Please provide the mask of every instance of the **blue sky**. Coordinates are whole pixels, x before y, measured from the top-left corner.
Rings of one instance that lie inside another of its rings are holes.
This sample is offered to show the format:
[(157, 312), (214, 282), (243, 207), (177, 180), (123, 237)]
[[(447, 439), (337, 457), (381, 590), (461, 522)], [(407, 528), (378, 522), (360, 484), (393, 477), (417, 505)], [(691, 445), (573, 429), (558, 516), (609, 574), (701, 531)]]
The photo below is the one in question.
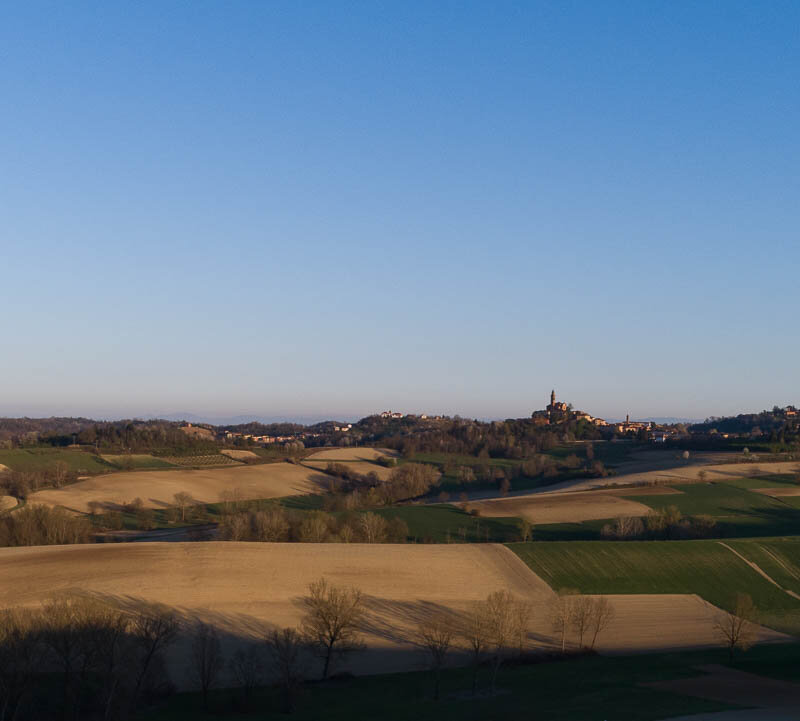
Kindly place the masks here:
[(800, 5), (793, 2), (438, 2), (163, 2), (12, 3), (0, 7), (0, 332), (0, 415), (80, 414), (122, 416), (183, 411), (206, 415), (357, 417), (383, 408), (484, 417), (521, 416), (545, 404), (550, 390), (599, 415), (703, 417), (800, 402), (797, 378), (800, 157)]

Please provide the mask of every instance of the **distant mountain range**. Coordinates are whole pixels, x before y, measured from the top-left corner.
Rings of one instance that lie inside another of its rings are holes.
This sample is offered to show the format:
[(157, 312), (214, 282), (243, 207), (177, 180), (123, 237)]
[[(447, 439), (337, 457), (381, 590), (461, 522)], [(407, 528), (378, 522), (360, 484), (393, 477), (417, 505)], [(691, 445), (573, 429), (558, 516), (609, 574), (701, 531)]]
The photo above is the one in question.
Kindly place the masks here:
[(172, 421), (185, 421), (198, 424), (204, 423), (218, 426), (239, 425), (254, 422), (266, 424), (277, 423), (294, 423), (306, 425), (312, 425), (323, 421), (334, 420), (342, 422), (356, 422), (359, 418), (331, 418), (330, 416), (314, 415), (303, 416), (299, 415), (277, 415), (273, 416), (257, 415), (216, 416), (205, 415), (185, 412), (172, 412), (170, 413), (155, 414), (138, 417), (151, 418), (157, 418)]
[[(688, 424), (702, 423), (703, 419), (676, 417), (647, 417), (641, 418), (632, 416), (631, 421), (639, 421), (652, 422), (661, 425), (669, 425), (681, 423)], [(624, 418), (608, 418), (607, 420), (612, 423), (621, 422), (625, 420)]]

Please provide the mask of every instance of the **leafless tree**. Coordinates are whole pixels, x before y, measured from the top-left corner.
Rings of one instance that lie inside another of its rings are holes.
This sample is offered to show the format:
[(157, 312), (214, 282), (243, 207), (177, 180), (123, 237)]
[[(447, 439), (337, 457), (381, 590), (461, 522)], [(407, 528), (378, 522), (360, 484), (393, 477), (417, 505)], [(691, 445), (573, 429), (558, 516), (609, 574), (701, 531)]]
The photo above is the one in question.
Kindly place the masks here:
[(520, 537), (520, 541), (527, 542), (531, 540), (532, 530), (532, 526), (530, 522), (523, 518), (520, 518), (517, 523), (517, 525)]
[(136, 704), (148, 679), (148, 674), (155, 666), (163, 650), (175, 640), (179, 627), (177, 616), (172, 612), (156, 608), (145, 608), (136, 613), (131, 624), (131, 630), (135, 643), (137, 651), (134, 670), (135, 680), (132, 696), (132, 705)]
[(204, 708), (208, 711), (208, 692), (217, 681), (224, 666), (224, 660), (222, 655), (221, 646), (218, 635), (214, 628), (207, 624), (201, 622), (196, 624), (192, 636), (192, 665), (189, 671), (199, 687), (202, 693)]
[(305, 515), (300, 525), (299, 532), (299, 539), (301, 542), (320, 543), (325, 542), (329, 534), (330, 516), (322, 511), (313, 511)]
[(418, 622), (416, 634), (416, 643), (425, 650), (428, 662), (428, 668), (432, 671), (434, 679), (434, 699), (438, 701), (440, 696), (440, 682), (441, 670), (445, 665), (448, 653), (453, 642), (454, 632), (453, 624), (450, 619), (437, 614), (433, 614)]
[(181, 492), (175, 493), (173, 497), (175, 504), (181, 512), (181, 521), (185, 523), (186, 517), (186, 512), (189, 506), (193, 504), (194, 500), (190, 493), (182, 491)]
[(572, 601), (572, 609), (570, 621), (570, 625), (576, 636), (578, 649), (584, 648), (584, 638), (590, 629), (593, 604), (592, 599), (587, 596), (575, 596)]
[(0, 610), (0, 721), (6, 719), (13, 721), (26, 696), (30, 693), (36, 673), (40, 671), (44, 649), (42, 642), (42, 615), (34, 611), (17, 609)]
[(275, 629), (268, 634), (266, 640), (272, 666), (275, 671), (284, 694), (284, 705), (287, 713), (293, 713), (296, 693), (304, 678), (303, 660), (302, 656), (305, 646), (303, 635), (294, 628), (285, 628), (281, 630)]
[(523, 635), (527, 637), (527, 624), (530, 612), (525, 606), (524, 602), (517, 601), (508, 591), (501, 590), (489, 594), (484, 604), (488, 638), (491, 649), (492, 671), (491, 690), (495, 693), (497, 674), (503, 662), (515, 647), (519, 646)]
[(743, 593), (737, 593), (733, 612), (718, 610), (715, 614), (713, 623), (715, 632), (728, 650), (730, 661), (734, 659), (734, 653), (737, 649), (745, 650), (753, 644), (757, 636), (758, 611), (750, 595)]
[(604, 596), (599, 596), (592, 599), (592, 603), (590, 612), (589, 631), (591, 634), (591, 642), (589, 648), (594, 649), (599, 635), (609, 627), (615, 618), (615, 611), (608, 598)]
[(253, 690), (262, 680), (264, 673), (264, 666), (260, 647), (254, 643), (244, 649), (240, 648), (233, 655), (229, 664), (231, 671), (243, 692), (245, 708), (249, 706)]
[(380, 515), (373, 513), (363, 513), (359, 519), (359, 528), (364, 542), (369, 543), (380, 543), (385, 540), (387, 531), (387, 524), (385, 519)]
[(334, 659), (344, 657), (348, 654), (362, 649), (363, 645), (360, 640), (358, 631), (364, 616), (364, 604), (361, 592), (357, 589), (332, 586), (323, 578), (310, 584), (307, 595), (303, 598), (306, 614), (302, 623), (303, 635), (323, 661), (322, 679), (328, 678)]
[(577, 592), (576, 590), (567, 588), (561, 588), (551, 601), (550, 606), (550, 613), (551, 623), (553, 631), (559, 639), (562, 653), (565, 653), (568, 634), (572, 624), (574, 604)]
[(463, 621), (459, 633), (461, 640), (469, 654), (472, 670), (472, 694), (476, 695), (479, 668), (485, 659), (490, 645), (489, 629), (485, 605), (479, 602), (473, 604)]

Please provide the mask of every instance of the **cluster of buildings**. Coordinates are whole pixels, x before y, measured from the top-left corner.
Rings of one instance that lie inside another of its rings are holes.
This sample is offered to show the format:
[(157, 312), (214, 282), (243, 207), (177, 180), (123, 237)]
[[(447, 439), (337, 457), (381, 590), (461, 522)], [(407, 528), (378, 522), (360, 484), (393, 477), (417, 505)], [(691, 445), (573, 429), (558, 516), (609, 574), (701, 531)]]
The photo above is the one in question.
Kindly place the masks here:
[(532, 416), (533, 422), (538, 425), (546, 425), (564, 422), (571, 420), (583, 420), (599, 427), (605, 427), (610, 424), (603, 419), (594, 417), (584, 411), (574, 410), (566, 403), (557, 401), (554, 389), (551, 393), (549, 405), (543, 410), (533, 411)]
[(625, 421), (610, 423), (602, 418), (594, 417), (588, 413), (578, 410), (574, 410), (566, 403), (557, 401), (554, 389), (550, 397), (550, 402), (544, 410), (537, 410), (532, 413), (532, 419), (535, 424), (540, 425), (556, 424), (571, 421), (583, 420), (598, 427), (609, 428), (619, 435), (637, 435), (645, 431), (649, 440), (659, 443), (665, 442), (674, 435), (673, 431), (667, 430), (656, 430), (654, 423), (649, 421), (631, 421), (628, 414)]

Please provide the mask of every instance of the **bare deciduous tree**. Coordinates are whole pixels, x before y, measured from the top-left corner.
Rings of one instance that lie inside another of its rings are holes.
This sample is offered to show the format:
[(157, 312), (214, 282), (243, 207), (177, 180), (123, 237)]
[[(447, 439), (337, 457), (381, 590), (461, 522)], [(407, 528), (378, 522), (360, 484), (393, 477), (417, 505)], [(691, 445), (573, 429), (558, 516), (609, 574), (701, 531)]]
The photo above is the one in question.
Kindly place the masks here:
[(162, 651), (175, 640), (179, 626), (178, 619), (174, 613), (157, 608), (147, 608), (136, 614), (131, 625), (131, 630), (138, 651), (135, 664), (135, 680), (132, 697), (134, 706), (138, 700), (148, 678), (148, 674), (154, 666)]
[(562, 588), (558, 592), (553, 598), (550, 605), (550, 618), (553, 631), (559, 639), (562, 653), (565, 653), (568, 633), (571, 627), (573, 614), (574, 602), (577, 593), (576, 589)]
[(718, 610), (715, 614), (713, 623), (715, 632), (728, 650), (730, 660), (734, 659), (734, 653), (737, 649), (745, 650), (753, 644), (756, 638), (758, 618), (758, 611), (750, 595), (743, 593), (737, 593), (733, 612)]
[(222, 655), (221, 646), (218, 635), (214, 628), (207, 624), (200, 622), (195, 627), (192, 634), (191, 665), (190, 672), (194, 680), (200, 688), (203, 699), (204, 708), (208, 711), (208, 692), (217, 681), (224, 666), (224, 660)]
[(490, 643), (488, 626), (485, 609), (483, 603), (475, 603), (467, 614), (461, 626), (460, 636), (465, 647), (469, 654), (472, 670), (472, 694), (475, 695), (477, 691), (477, 682), (479, 669), (486, 656)]
[(604, 596), (599, 596), (592, 599), (592, 603), (589, 618), (589, 627), (588, 629), (591, 634), (591, 642), (589, 648), (594, 649), (599, 635), (608, 628), (615, 618), (615, 611), (608, 598)]
[(348, 654), (363, 649), (358, 633), (359, 628), (364, 616), (363, 598), (361, 592), (354, 588), (342, 588), (331, 585), (323, 578), (310, 584), (308, 594), (302, 599), (307, 611), (302, 623), (303, 635), (323, 661), (322, 679), (328, 678), (334, 658), (342, 658)]
[(416, 634), (416, 643), (425, 650), (428, 662), (428, 668), (432, 671), (434, 679), (434, 699), (438, 701), (440, 696), (440, 682), (441, 670), (444, 666), (453, 640), (454, 630), (452, 622), (447, 618), (440, 615), (431, 615), (418, 623)]
[(380, 515), (373, 513), (363, 513), (359, 519), (359, 527), (362, 538), (366, 543), (380, 543), (385, 540), (387, 531), (387, 524), (385, 519)]
[(190, 493), (183, 491), (175, 493), (173, 497), (175, 504), (181, 512), (181, 521), (184, 522), (186, 518), (186, 512), (188, 507), (194, 503), (194, 500)]
[(262, 680), (264, 673), (264, 667), (260, 646), (251, 643), (246, 649), (239, 648), (233, 655), (229, 664), (231, 671), (243, 693), (243, 698), (245, 709), (249, 706), (253, 690)]
[(302, 656), (305, 646), (305, 642), (301, 633), (293, 628), (285, 628), (281, 630), (276, 629), (269, 633), (266, 639), (272, 666), (277, 675), (284, 694), (284, 705), (287, 713), (293, 712), (296, 693), (301, 684), (304, 677), (303, 661)]
[(18, 609), (0, 610), (0, 719), (14, 719), (21, 705), (33, 686), (35, 674), (40, 671), (44, 649), (41, 642), (42, 628), (42, 616), (36, 612)]

